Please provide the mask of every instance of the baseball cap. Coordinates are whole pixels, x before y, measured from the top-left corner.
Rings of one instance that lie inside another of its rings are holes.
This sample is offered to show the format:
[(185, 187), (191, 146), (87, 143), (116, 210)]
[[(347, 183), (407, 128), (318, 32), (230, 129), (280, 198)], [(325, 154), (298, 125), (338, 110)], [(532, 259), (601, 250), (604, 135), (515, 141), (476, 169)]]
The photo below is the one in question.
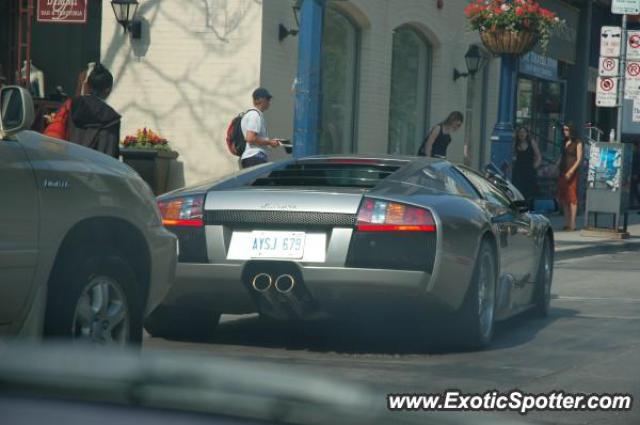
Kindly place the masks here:
[(255, 100), (263, 98), (271, 99), (272, 97), (271, 93), (265, 88), (262, 87), (255, 89), (252, 95), (253, 99)]

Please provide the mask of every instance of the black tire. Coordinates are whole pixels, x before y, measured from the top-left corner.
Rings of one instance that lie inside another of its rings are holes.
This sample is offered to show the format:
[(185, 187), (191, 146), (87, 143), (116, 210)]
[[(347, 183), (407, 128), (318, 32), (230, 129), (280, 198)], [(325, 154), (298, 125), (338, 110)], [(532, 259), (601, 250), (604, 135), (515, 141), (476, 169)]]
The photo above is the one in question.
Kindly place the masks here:
[(128, 344), (139, 345), (142, 340), (142, 325), (143, 309), (139, 293), (139, 287), (135, 274), (127, 262), (118, 253), (107, 251), (107, 253), (88, 253), (81, 256), (69, 256), (66, 262), (55, 267), (49, 283), (44, 328), (45, 337), (78, 339), (106, 345), (115, 344)]
[[(490, 345), (494, 330), (496, 299), (497, 269), (494, 250), (488, 241), (483, 241), (480, 247), (473, 274), (458, 320), (457, 342), (459, 346), (468, 349), (484, 349)], [(488, 298), (482, 298), (490, 301), (490, 306), (481, 309), (481, 288), (489, 289)]]
[(206, 309), (199, 309), (159, 306), (144, 320), (144, 327), (150, 335), (169, 339), (201, 341), (212, 339), (220, 318), (220, 314)]
[(550, 239), (547, 235), (544, 241), (539, 264), (533, 298), (534, 309), (533, 310), (535, 315), (542, 318), (547, 317), (549, 312), (551, 295), (551, 288), (553, 277), (553, 252)]

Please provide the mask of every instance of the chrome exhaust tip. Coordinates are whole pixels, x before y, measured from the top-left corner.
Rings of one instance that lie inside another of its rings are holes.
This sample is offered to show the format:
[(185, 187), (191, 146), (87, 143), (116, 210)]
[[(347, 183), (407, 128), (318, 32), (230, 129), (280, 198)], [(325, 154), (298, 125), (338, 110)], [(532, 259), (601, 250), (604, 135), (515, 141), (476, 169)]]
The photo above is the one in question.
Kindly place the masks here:
[(289, 274), (285, 274), (278, 276), (275, 282), (275, 287), (278, 292), (283, 294), (287, 294), (291, 292), (294, 288), (296, 284), (295, 278)]
[(272, 277), (266, 273), (260, 273), (253, 277), (251, 284), (253, 288), (258, 292), (263, 293), (267, 291), (271, 288), (273, 281)]

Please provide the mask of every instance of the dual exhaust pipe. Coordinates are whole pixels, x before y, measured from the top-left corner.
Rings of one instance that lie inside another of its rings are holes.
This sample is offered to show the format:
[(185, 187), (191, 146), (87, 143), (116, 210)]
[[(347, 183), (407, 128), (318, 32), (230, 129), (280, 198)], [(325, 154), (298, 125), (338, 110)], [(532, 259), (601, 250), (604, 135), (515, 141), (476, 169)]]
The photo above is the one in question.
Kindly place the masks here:
[(253, 277), (251, 284), (254, 290), (260, 293), (265, 293), (270, 290), (273, 285), (276, 291), (282, 294), (288, 294), (292, 292), (296, 285), (296, 280), (291, 274), (282, 274), (276, 277), (275, 282), (271, 275), (267, 273), (259, 273)]

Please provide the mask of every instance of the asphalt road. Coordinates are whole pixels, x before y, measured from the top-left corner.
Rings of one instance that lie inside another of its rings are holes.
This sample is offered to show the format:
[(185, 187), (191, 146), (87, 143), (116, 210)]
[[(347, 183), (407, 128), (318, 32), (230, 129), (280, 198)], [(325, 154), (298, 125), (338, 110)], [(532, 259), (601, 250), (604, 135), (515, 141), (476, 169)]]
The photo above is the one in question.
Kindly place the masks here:
[(230, 357), (284, 364), (371, 385), (383, 393), (433, 393), (453, 388), (470, 393), (496, 389), (502, 391), (517, 389), (533, 393), (543, 393), (555, 390), (579, 393), (631, 393), (634, 397), (634, 409), (630, 412), (533, 412), (523, 418), (516, 413), (501, 413), (536, 423), (581, 424), (640, 424), (640, 255), (636, 253), (618, 253), (556, 262), (551, 314), (548, 319), (536, 319), (527, 315), (499, 324), (493, 346), (484, 352), (449, 352), (437, 346), (425, 350), (421, 340), (417, 342), (413, 327), (389, 322), (385, 325), (367, 326), (330, 323), (307, 325), (295, 325), (265, 323), (254, 317), (224, 317), (214, 340), (206, 343), (190, 343), (151, 338), (144, 339), (145, 350), (154, 348), (204, 351)]

